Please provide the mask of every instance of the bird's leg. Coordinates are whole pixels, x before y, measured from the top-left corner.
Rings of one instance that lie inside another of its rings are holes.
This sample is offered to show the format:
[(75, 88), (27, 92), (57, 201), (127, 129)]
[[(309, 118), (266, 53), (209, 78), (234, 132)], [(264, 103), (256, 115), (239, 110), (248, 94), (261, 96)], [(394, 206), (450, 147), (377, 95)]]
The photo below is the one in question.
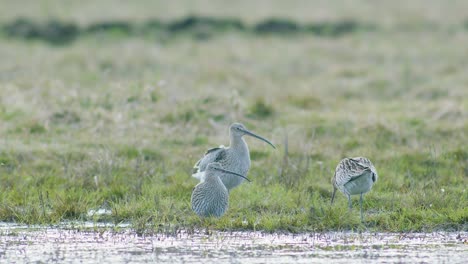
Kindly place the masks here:
[(361, 193), (360, 196), (360, 208), (361, 222), (363, 222), (363, 193)]
[(337, 189), (338, 188), (334, 187), (331, 200), (331, 204), (333, 204), (335, 196), (335, 194)]
[(352, 196), (348, 195), (348, 204), (350, 212), (352, 208), (352, 204), (351, 197)]

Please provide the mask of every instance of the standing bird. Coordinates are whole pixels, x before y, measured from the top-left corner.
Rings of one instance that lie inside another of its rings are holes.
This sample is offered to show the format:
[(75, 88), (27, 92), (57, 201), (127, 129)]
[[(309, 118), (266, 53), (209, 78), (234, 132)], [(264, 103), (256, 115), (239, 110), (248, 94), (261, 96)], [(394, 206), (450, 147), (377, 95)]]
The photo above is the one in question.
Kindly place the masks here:
[(362, 208), (363, 198), (363, 194), (369, 191), (378, 178), (377, 172), (374, 166), (370, 160), (364, 157), (356, 157), (354, 158), (345, 158), (340, 161), (336, 168), (334, 177), (332, 179), (332, 183), (334, 188), (331, 201), (333, 203), (336, 191), (338, 189), (347, 196), (349, 207), (350, 211), (352, 207), (351, 199), (351, 195), (360, 194), (360, 205), (361, 221), (363, 221), (363, 213)]
[(243, 179), (250, 180), (244, 176), (231, 171), (225, 170), (222, 168), (221, 164), (217, 162), (213, 162), (208, 165), (205, 172), (205, 179), (194, 187), (191, 198), (191, 202), (192, 210), (198, 215), (202, 217), (207, 217), (211, 216), (220, 217), (224, 214), (228, 207), (229, 194), (228, 191), (220, 178), (227, 177), (227, 173)]
[[(247, 145), (243, 138), (244, 135), (248, 135), (259, 139), (267, 143), (276, 149), (276, 148), (270, 141), (247, 130), (243, 124), (237, 123), (233, 123), (230, 127), (230, 147), (221, 146), (216, 148), (209, 149), (205, 154), (194, 166), (192, 176), (198, 179), (202, 182), (204, 181), (205, 173), (208, 164), (212, 162), (218, 162), (226, 169), (246, 176), (251, 164), (249, 150)], [(243, 178), (230, 175), (220, 178), (228, 191), (242, 183), (244, 179)]]

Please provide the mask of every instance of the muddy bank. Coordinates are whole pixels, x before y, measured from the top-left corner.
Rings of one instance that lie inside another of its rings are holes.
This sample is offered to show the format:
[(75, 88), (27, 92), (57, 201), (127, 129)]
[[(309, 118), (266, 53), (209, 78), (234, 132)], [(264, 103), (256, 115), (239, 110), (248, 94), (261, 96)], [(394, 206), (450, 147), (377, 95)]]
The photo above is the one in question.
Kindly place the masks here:
[(188, 16), (172, 21), (163, 21), (156, 19), (149, 20), (142, 23), (138, 23), (130, 21), (108, 21), (98, 22), (85, 26), (81, 26), (71, 21), (62, 21), (52, 19), (48, 21), (36, 21), (26, 18), (19, 18), (0, 26), (3, 30), (5, 36), (18, 39), (29, 40), (41, 40), (52, 44), (61, 45), (68, 44), (81, 37), (101, 33), (123, 36), (149, 36), (157, 38), (164, 38), (173, 37), (182, 34), (188, 34), (194, 38), (200, 40), (210, 38), (228, 31), (242, 32), (254, 35), (271, 35), (310, 34), (318, 36), (335, 37), (354, 32), (358, 30), (372, 30), (376, 28), (376, 25), (367, 24), (352, 20), (326, 21), (304, 24), (287, 19), (279, 18), (272, 18), (261, 21), (255, 24), (247, 24), (238, 19), (232, 18), (207, 17), (203, 16)]

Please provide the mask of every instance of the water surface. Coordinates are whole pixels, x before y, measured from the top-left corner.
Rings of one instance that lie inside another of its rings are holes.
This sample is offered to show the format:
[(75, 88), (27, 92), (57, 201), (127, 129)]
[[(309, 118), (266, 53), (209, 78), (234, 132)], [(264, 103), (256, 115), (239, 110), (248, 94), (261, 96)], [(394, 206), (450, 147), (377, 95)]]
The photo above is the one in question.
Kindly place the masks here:
[[(321, 263), (365, 263), (374, 262), (395, 263), (400, 262), (423, 263), (464, 263), (468, 257), (468, 232), (409, 233), (363, 233), (339, 232), (291, 234), (285, 233), (270, 234), (259, 232), (178, 231), (172, 234), (138, 235), (126, 225), (121, 225), (117, 229), (112, 225), (84, 223), (80, 226), (70, 224), (53, 227), (26, 226), (0, 223), (0, 262), (5, 263), (143, 263), (149, 262), (168, 263)], [(88, 231), (94, 227), (101, 231)]]

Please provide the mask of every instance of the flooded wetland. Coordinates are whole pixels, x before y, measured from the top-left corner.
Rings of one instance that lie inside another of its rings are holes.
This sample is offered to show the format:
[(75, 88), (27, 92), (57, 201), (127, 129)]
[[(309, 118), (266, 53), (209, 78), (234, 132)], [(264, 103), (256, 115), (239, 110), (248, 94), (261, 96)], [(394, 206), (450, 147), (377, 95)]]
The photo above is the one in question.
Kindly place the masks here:
[[(294, 263), (468, 263), (468, 76), (466, 72), (468, 57), (468, 0), (378, 1), (359, 0), (311, 1), (306, 0), (236, 1), (145, 0), (135, 1), (94, 0), (76, 1), (50, 0), (27, 1), (1, 0), (0, 17), (0, 263)], [(190, 174), (203, 178), (201, 157), (220, 162), (236, 180), (219, 183), (217, 174), (202, 184)], [(238, 147), (231, 152), (219, 145)]]
[(118, 232), (109, 227), (99, 226), (100, 231), (88, 231), (92, 224), (82, 228), (52, 227), (31, 227), (18, 225), (2, 224), (0, 231), (0, 262), (5, 263), (142, 263), (150, 262), (165, 263), (314, 263), (324, 262), (328, 263), (363, 262), (397, 263), (403, 262), (420, 263), (464, 263), (468, 255), (468, 232), (401, 233), (372, 233), (336, 232), (292, 234), (288, 233), (270, 233), (247, 231), (240, 232), (204, 231), (180, 231), (170, 234), (139, 235), (123, 225)]

